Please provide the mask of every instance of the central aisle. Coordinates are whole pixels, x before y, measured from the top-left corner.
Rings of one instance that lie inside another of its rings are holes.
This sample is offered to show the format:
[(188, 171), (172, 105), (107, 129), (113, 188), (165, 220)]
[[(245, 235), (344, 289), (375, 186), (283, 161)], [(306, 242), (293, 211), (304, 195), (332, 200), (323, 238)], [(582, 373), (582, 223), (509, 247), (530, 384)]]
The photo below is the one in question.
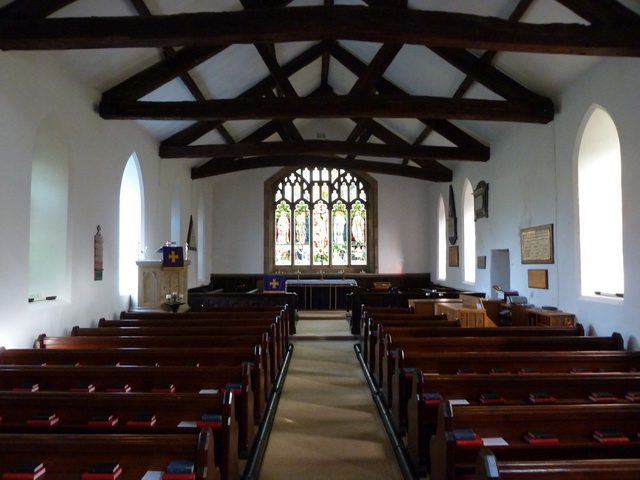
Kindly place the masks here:
[(386, 480), (403, 479), (393, 451), (353, 348), (357, 340), (351, 336), (343, 313), (340, 319), (324, 314), (329, 320), (299, 319), (297, 326), (297, 333), (293, 339), (294, 349), (259, 475), (260, 480), (282, 480), (293, 478), (332, 480), (349, 479)]

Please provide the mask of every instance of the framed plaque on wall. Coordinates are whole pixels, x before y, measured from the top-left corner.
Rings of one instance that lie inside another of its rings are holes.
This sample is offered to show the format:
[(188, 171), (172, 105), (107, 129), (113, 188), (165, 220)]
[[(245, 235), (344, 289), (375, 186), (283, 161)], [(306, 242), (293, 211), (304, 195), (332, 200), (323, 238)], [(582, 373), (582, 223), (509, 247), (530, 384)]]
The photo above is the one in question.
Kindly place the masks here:
[(554, 263), (553, 232), (553, 224), (546, 225), (522, 229), (520, 230), (521, 244), (521, 264), (549, 264)]

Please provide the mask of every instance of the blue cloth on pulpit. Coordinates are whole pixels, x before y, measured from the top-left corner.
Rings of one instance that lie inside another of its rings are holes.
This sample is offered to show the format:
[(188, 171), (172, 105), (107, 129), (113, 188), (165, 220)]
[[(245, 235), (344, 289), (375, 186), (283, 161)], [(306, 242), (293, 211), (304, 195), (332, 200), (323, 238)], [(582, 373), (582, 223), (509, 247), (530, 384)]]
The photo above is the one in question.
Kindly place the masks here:
[(180, 269), (184, 268), (184, 254), (183, 247), (179, 246), (162, 246), (163, 259), (162, 268), (165, 269)]

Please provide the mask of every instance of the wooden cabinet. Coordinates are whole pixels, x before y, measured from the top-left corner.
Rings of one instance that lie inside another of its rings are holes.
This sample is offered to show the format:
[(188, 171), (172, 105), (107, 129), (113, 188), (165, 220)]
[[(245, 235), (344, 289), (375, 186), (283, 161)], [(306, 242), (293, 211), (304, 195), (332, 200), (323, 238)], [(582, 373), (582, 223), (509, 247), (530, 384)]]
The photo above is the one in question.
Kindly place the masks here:
[(443, 313), (447, 315), (448, 320), (454, 320), (459, 319), (462, 327), (473, 327), (477, 328), (488, 327), (496, 327), (496, 324), (487, 316), (486, 311), (482, 306), (480, 298), (467, 295), (460, 295), (461, 302), (443, 303), (435, 303), (435, 314), (441, 314)]
[(554, 327), (571, 326), (576, 326), (576, 321), (575, 316), (576, 315), (560, 311), (537, 309), (539, 308), (529, 308), (528, 311), (531, 325), (536, 326), (550, 326)]

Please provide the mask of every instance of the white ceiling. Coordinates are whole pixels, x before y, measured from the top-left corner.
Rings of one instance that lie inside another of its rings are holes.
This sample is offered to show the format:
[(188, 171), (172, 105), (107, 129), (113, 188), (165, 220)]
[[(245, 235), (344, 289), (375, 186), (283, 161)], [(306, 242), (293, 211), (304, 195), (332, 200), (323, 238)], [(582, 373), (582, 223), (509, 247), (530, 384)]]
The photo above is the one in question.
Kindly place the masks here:
[[(107, 90), (139, 71), (163, 59), (160, 49), (139, 48), (131, 49), (55, 51), (50, 53), (73, 75), (99, 92)], [(602, 59), (598, 57), (512, 53), (498, 53), (494, 61), (496, 67), (535, 93), (554, 99), (562, 92), (565, 86)], [(191, 76), (207, 98), (214, 99), (234, 98), (270, 74), (254, 45), (233, 45), (191, 71)], [(385, 73), (385, 77), (410, 94), (451, 97), (466, 76), (424, 46), (405, 45)], [(514, 0), (408, 0), (411, 9), (444, 11), (507, 18), (518, 3)], [(166, 15), (183, 13), (243, 10), (239, 0), (145, 0), (153, 15)], [(79, 0), (57, 12), (54, 17), (117, 16), (133, 16), (138, 14), (127, 0)], [(588, 23), (553, 0), (535, 0), (522, 21), (529, 23)], [(316, 139), (324, 135), (327, 139), (344, 140), (355, 124), (347, 120), (296, 120), (295, 124), (305, 139)], [(299, 96), (305, 96), (320, 86), (321, 64), (319, 59), (289, 79)], [(425, 127), (419, 121), (410, 119), (380, 119), (384, 125), (411, 144)], [(336, 60), (330, 63), (329, 82), (338, 95), (348, 93), (357, 78)], [(180, 80), (176, 80), (147, 95), (144, 99), (172, 101), (193, 99)], [(140, 121), (141, 126), (160, 141), (185, 128), (190, 123), (171, 121)], [(495, 122), (455, 122), (477, 138), (489, 144), (501, 131), (501, 126)], [(342, 40), (340, 44), (365, 62), (369, 61), (379, 49), (379, 44)], [(276, 44), (277, 59), (281, 65), (308, 49), (313, 43)], [(225, 123), (226, 128), (237, 142), (266, 121), (234, 121)], [(496, 95), (476, 83), (465, 96), (469, 98), (496, 99)], [(289, 7), (324, 5), (324, 0), (294, 0)], [(197, 143), (224, 143), (218, 132), (212, 132)], [(450, 145), (439, 135), (430, 135), (425, 143), (432, 145)], [(640, 0), (620, 0), (623, 4), (640, 15)], [(365, 5), (360, 0), (336, 0), (335, 5)], [(11, 0), (0, 0), (0, 7), (9, 4)]]

